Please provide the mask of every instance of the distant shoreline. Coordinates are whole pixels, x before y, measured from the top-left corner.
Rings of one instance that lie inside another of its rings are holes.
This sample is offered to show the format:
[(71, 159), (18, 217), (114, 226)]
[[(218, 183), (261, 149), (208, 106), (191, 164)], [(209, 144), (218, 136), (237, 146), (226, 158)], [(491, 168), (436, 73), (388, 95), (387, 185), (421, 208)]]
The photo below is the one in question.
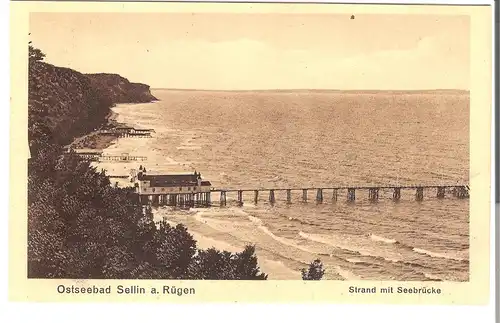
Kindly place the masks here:
[(243, 90), (231, 90), (197, 89), (167, 88), (151, 88), (152, 91), (168, 91), (191, 92), (217, 92), (222, 93), (226, 92), (233, 93), (335, 93), (358, 94), (462, 94), (466, 95), (470, 94), (470, 90), (452, 89), (440, 89), (418, 90), (350, 90), (328, 89), (265, 89)]

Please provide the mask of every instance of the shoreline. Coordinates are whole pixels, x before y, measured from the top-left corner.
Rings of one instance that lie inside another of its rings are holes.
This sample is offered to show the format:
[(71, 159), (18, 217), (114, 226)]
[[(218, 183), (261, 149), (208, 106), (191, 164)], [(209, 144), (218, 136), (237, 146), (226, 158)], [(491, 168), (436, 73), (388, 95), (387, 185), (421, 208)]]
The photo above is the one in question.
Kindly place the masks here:
[(110, 110), (103, 123), (100, 127), (96, 128), (91, 132), (78, 137), (73, 140), (66, 148), (79, 149), (84, 149), (103, 150), (112, 146), (119, 137), (115, 135), (107, 134), (103, 134), (99, 131), (106, 129), (111, 129), (122, 126), (129, 126), (122, 123), (117, 122), (118, 113), (112, 110), (115, 107), (111, 107)]

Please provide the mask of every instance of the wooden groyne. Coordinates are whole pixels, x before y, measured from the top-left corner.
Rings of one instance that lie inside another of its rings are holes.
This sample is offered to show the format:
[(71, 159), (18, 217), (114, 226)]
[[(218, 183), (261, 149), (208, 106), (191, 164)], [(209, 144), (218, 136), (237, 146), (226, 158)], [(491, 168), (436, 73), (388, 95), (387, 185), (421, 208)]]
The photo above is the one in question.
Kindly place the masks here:
[(152, 133), (155, 133), (154, 129), (139, 129), (131, 127), (116, 127), (118, 128), (114, 128), (105, 130), (100, 130), (99, 132), (100, 134), (117, 136), (118, 137), (126, 137), (147, 138), (152, 137)]
[[(346, 187), (277, 188), (245, 189), (223, 189), (213, 188), (208, 192), (193, 194), (174, 194), (163, 197), (158, 197), (158, 195), (140, 195), (140, 201), (144, 204), (184, 206), (216, 206), (214, 205), (226, 206), (228, 202), (228, 196), (235, 194), (236, 199), (234, 200), (239, 206), (243, 205), (245, 194), (253, 196), (253, 201), (256, 205), (260, 200), (259, 197), (263, 195), (267, 197), (266, 200), (271, 204), (277, 203), (277, 194), (284, 195), (283, 201), (290, 205), (293, 201), (292, 196), (293, 191), (301, 195), (300, 202), (307, 203), (309, 200), (310, 191), (316, 193), (311, 200), (317, 203), (322, 203), (328, 200), (335, 202), (339, 200), (344, 195), (347, 202), (353, 203), (358, 199), (365, 197), (372, 202), (376, 202), (382, 198), (382, 192), (383, 190), (388, 198), (396, 202), (401, 200), (402, 195), (402, 191), (411, 191), (415, 201), (424, 201), (425, 196), (429, 197), (433, 196), (440, 200), (449, 197), (460, 199), (469, 198), (469, 193), (470, 189), (468, 185), (427, 185), (423, 186), (413, 185), (411, 186), (380, 186), (374, 187), (368, 186)], [(218, 194), (218, 203), (212, 204), (212, 195)]]
[(126, 154), (116, 155), (105, 155), (101, 152), (74, 152), (76, 155), (83, 159), (90, 161), (102, 162), (105, 161), (117, 161), (121, 162), (142, 161), (146, 161), (148, 157), (144, 156), (130, 155)]
[(146, 161), (148, 157), (144, 156), (124, 155), (102, 155), (101, 157), (100, 155), (99, 161)]

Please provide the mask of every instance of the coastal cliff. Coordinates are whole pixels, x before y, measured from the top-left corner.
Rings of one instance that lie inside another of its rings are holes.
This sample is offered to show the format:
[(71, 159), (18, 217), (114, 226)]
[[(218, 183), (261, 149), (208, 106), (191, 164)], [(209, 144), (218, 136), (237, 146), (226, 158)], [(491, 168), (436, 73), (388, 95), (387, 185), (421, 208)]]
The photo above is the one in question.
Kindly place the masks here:
[[(35, 124), (43, 124), (54, 143), (61, 144), (66, 144), (76, 137), (92, 131), (106, 123), (112, 107), (118, 103), (137, 103), (150, 102), (157, 99), (150, 93), (149, 85), (130, 82), (125, 78), (115, 74), (84, 74), (68, 68), (58, 67), (44, 62), (36, 57), (31, 57), (29, 67), (29, 129), (40, 130)], [(40, 134), (30, 133), (30, 138), (37, 138)]]
[(92, 86), (102, 89), (108, 97), (112, 99), (114, 103), (144, 103), (158, 100), (151, 94), (149, 85), (138, 83), (132, 83), (127, 79), (117, 74), (97, 73), (99, 74), (85, 74), (90, 79)]

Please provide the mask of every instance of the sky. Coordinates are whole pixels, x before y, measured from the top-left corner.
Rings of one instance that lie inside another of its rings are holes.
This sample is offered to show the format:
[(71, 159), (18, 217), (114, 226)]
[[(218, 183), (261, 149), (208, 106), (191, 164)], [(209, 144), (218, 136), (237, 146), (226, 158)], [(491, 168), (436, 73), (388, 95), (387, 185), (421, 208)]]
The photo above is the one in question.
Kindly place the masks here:
[(342, 14), (172, 13), (32, 13), (30, 17), (30, 40), (46, 54), (46, 61), (54, 65), (68, 67), (84, 73), (117, 73), (133, 82), (145, 83), (154, 88), (170, 88), (224, 90), (277, 89), (404, 90), (435, 89), (469, 89), (470, 25), (468, 16), (397, 14), (385, 15), (379, 14), (350, 16)]

